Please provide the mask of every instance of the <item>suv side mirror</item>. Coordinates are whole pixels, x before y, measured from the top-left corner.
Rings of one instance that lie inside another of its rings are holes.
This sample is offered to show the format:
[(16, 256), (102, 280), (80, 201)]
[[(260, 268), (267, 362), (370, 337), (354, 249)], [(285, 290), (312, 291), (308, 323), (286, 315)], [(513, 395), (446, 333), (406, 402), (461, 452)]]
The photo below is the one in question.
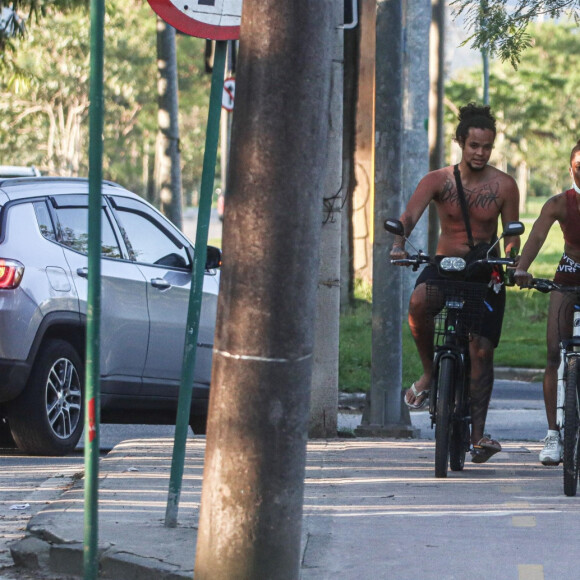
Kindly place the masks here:
[(207, 246), (207, 252), (205, 268), (207, 270), (215, 269), (221, 267), (222, 263), (222, 253), (220, 249), (216, 247), (212, 246)]

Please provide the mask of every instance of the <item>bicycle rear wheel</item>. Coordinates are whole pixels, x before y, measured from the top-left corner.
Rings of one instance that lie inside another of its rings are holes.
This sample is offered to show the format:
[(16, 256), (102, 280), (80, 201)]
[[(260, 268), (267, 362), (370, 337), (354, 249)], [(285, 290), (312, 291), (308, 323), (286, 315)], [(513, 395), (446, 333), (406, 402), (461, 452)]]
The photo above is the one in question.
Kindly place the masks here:
[(452, 358), (444, 357), (440, 360), (437, 393), (435, 429), (435, 477), (439, 478), (443, 478), (447, 476), (451, 428), (451, 419), (452, 407), (454, 399), (452, 395), (454, 391), (454, 362)]
[(579, 468), (578, 458), (580, 442), (580, 429), (579, 406), (578, 395), (579, 397), (579, 382), (580, 376), (578, 367), (579, 363), (578, 358), (572, 356), (568, 362), (566, 385), (566, 391), (564, 413), (564, 454), (563, 458), (564, 474), (564, 492), (566, 496), (576, 496)]

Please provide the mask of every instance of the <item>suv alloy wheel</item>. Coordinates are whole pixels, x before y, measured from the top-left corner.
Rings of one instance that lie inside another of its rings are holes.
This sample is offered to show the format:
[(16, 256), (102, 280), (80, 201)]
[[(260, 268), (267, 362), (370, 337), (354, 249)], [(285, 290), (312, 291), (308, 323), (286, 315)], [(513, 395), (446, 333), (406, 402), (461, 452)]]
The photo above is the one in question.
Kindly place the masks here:
[(77, 352), (68, 342), (58, 339), (50, 339), (45, 342), (32, 370), (30, 379), (25, 390), (9, 407), (11, 432), (19, 449), (27, 453), (47, 455), (61, 455), (71, 452), (77, 444), (82, 433), (84, 422), (84, 403), (83, 399), (84, 381), (83, 364)]

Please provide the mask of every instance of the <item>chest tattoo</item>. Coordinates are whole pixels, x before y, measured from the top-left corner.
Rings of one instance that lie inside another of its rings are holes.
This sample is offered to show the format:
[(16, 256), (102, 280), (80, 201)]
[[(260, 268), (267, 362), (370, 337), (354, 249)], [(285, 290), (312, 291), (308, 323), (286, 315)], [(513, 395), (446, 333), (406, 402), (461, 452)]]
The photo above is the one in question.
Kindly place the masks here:
[[(499, 207), (498, 183), (483, 184), (483, 186), (472, 190), (464, 187), (465, 196), (468, 208), (488, 209), (492, 206)], [(441, 202), (459, 206), (459, 200), (457, 190), (453, 182), (447, 181), (440, 195)]]

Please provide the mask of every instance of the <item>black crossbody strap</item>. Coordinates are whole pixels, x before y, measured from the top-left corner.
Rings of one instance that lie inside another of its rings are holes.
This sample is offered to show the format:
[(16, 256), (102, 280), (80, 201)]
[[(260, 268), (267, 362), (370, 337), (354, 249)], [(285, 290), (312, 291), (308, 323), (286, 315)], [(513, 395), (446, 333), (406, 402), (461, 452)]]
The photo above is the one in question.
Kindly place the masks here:
[(454, 167), (454, 174), (455, 178), (458, 197), (462, 212), (465, 223), (466, 231), (468, 239), (468, 243), (469, 247), (473, 248), (475, 246), (471, 228), (466, 200), (462, 184), (461, 179), (460, 173), (458, 167), (458, 163)]

